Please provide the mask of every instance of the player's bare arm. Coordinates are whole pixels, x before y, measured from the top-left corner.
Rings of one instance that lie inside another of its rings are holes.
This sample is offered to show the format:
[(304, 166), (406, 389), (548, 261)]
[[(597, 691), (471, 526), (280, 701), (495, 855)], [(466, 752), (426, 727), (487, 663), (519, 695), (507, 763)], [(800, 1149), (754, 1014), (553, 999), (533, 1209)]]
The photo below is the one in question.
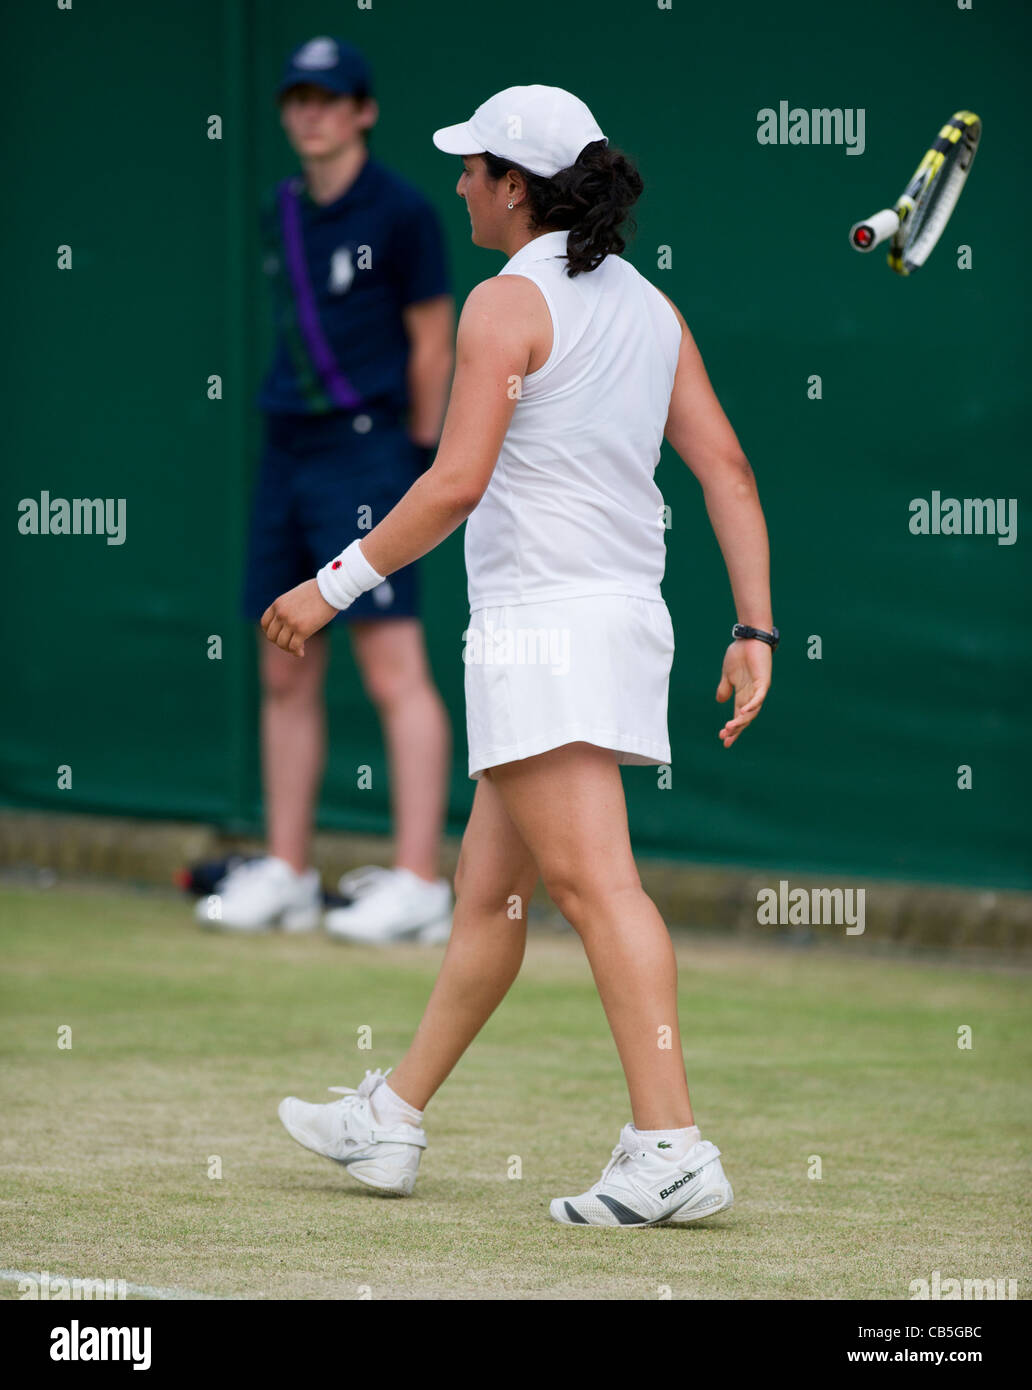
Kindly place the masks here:
[[(534, 284), (515, 276), (499, 276), (484, 282), (471, 292), (463, 309), (458, 327), (455, 376), (438, 452), (431, 468), (421, 475), (394, 508), (360, 542), (363, 559), (384, 577), (424, 556), (448, 537), (474, 510), (487, 487), (518, 398), (520, 384), (543, 332), (542, 315), (552, 333), (544, 300)], [(269, 640), (298, 656), (303, 655), (305, 640), (333, 618), (337, 610), (324, 599), (314, 578), (278, 598), (262, 616), (262, 627)]]
[[(769, 632), (773, 626), (769, 578), (769, 550), (767, 530), (752, 469), (711, 384), (700, 353), (683, 316), (669, 299), (682, 328), (681, 346), (665, 432), (665, 437), (691, 470), (702, 486), (707, 512), (726, 564), (739, 622)], [(726, 651), (716, 697), (722, 703), (735, 694), (734, 715), (718, 733), (726, 749), (731, 747), (747, 724), (757, 716), (771, 683), (772, 649), (760, 640), (733, 641)]]

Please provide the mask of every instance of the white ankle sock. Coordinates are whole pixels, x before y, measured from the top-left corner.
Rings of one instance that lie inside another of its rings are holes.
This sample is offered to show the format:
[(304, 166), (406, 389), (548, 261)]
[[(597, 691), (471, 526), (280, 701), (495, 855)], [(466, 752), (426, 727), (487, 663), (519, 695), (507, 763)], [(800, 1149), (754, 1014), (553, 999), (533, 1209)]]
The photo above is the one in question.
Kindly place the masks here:
[(404, 1122), (419, 1128), (423, 1117), (423, 1111), (414, 1108), (394, 1092), (385, 1080), (372, 1092), (371, 1103), (377, 1122), (386, 1127)]
[[(693, 1126), (665, 1131), (642, 1131), (635, 1128), (635, 1133), (646, 1142), (648, 1148), (669, 1159), (676, 1159), (682, 1156), (702, 1139), (698, 1126)], [(671, 1147), (658, 1148), (660, 1141)]]

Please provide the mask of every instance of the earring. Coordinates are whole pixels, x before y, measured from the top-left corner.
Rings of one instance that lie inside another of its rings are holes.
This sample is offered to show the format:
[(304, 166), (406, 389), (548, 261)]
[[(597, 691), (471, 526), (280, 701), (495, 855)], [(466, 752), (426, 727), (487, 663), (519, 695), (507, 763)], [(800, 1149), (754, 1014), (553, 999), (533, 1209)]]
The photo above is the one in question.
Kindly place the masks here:
[(512, 201), (509, 201), (508, 205), (508, 209), (511, 210), (515, 207)]

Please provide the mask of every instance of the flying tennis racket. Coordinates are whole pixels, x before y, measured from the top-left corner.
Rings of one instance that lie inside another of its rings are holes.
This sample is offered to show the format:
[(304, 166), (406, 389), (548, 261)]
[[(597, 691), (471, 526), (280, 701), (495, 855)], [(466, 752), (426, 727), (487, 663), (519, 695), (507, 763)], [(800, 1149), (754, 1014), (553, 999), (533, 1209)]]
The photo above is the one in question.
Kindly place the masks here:
[(981, 136), (981, 119), (970, 111), (959, 111), (944, 125), (893, 208), (885, 209), (850, 229), (850, 244), (859, 251), (868, 252), (891, 236), (892, 240), (887, 262), (895, 272), (905, 276), (923, 266), (940, 237), (957, 202), (971, 169)]

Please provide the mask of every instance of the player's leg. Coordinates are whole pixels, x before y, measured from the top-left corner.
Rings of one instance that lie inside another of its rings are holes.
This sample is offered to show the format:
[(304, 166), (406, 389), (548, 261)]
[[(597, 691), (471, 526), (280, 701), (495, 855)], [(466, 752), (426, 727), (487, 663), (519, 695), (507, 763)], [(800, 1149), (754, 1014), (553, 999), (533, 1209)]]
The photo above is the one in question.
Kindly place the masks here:
[(350, 1176), (379, 1189), (405, 1195), (412, 1193), (426, 1141), (421, 1113), (505, 995), (519, 971), (525, 949), (527, 905), (539, 875), (531, 857), (490, 782), (481, 779), (463, 841), (455, 882), (457, 898), (453, 929), (439, 974), (411, 1045), (387, 1081), (378, 1068), (340, 1100), (317, 1105), (290, 1096), (280, 1103), (279, 1116), (290, 1135), (307, 1149), (345, 1165)]
[(324, 688), (330, 642), (323, 632), (307, 639), (304, 657), (300, 659), (273, 645), (258, 631), (261, 684), (261, 751), (268, 852), (300, 873), (308, 868), (314, 815), (326, 761), (326, 728)]
[[(308, 642), (304, 659), (294, 658), (268, 642), (258, 630), (258, 657), (261, 686), (261, 749), (268, 845), (266, 854), (231, 871), (198, 906), (198, 915), (205, 924), (240, 930), (260, 930), (277, 924), (293, 931), (317, 927), (323, 906), (318, 872), (308, 867), (312, 823), (325, 754), (325, 736), (321, 697), (327, 657), (326, 643), (322, 635)], [(252, 503), (242, 607), (246, 617), (256, 622), (271, 602), (312, 573), (291, 505), (298, 465), (296, 428), (271, 417), (267, 422), (267, 438)]]
[(421, 621), (414, 617), (356, 621), (348, 624), (352, 646), (366, 692), (378, 712), (384, 734), (390, 772), (395, 864), (432, 883), (437, 878), (441, 836), (446, 806), (447, 779), (451, 754), (451, 734), (447, 713), (430, 671)]
[(581, 937), (625, 1073), (636, 1128), (653, 1131), (680, 1129), (694, 1125), (683, 1063), (677, 1013), (675, 956), (669, 933), (656, 907), (642, 887), (631, 850), (621, 773), (614, 753), (587, 743), (572, 743), (540, 755), (492, 768), (488, 774), (513, 822), (534, 857), (552, 900)]
[(463, 839), (455, 879), (456, 902), (451, 936), (438, 977), (410, 1048), (390, 1076), (391, 1089), (417, 1110), (423, 1110), (508, 991), (519, 971), (525, 950), (527, 908), (539, 875), (531, 854), (504, 807), (496, 788), (484, 777), (478, 782), (472, 810)]
[(621, 777), (615, 754), (582, 741), (491, 769), (489, 775), (499, 790), (508, 813), (533, 854), (554, 902), (581, 936), (626, 1075), (634, 1120), (621, 1129), (619, 1142), (600, 1178), (584, 1192), (550, 1201), (552, 1219), (568, 1225), (631, 1226), (690, 1223), (728, 1209), (734, 1194), (720, 1161), (720, 1152), (694, 1125), (682, 1059), (677, 1013), (675, 956), (670, 938), (658, 911), (642, 888), (631, 851)]
[(322, 693), (327, 663), (328, 641), (320, 634), (308, 640), (304, 659), (295, 658), (268, 642), (260, 631), (258, 657), (261, 682), (261, 754), (267, 839), (267, 854), (233, 869), (198, 906), (198, 916), (207, 926), (251, 932), (278, 925), (288, 930), (310, 930), (318, 925), (322, 912), (321, 886), (317, 870), (308, 867), (313, 818), (325, 761), (325, 724)]

